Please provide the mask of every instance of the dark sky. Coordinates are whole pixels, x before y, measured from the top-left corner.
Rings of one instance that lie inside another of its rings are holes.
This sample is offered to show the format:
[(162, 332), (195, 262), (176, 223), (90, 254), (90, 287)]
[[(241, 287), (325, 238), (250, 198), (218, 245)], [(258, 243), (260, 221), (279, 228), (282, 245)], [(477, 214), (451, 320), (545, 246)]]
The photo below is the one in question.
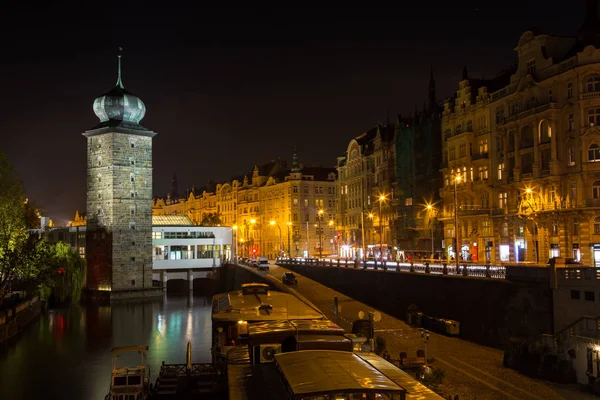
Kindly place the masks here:
[[(159, 133), (154, 139), (154, 192), (161, 195), (169, 192), (174, 171), (178, 176), (180, 190), (212, 180), (219, 181), (251, 170), (253, 165), (280, 157), (289, 161), (295, 144), (303, 163), (333, 166), (351, 138), (386, 120), (386, 113), (407, 115), (426, 99), (430, 62), (434, 67), (438, 98), (446, 98), (455, 91), (465, 63), (471, 77), (491, 77), (515, 61), (514, 47), (523, 31), (536, 26), (547, 32), (571, 36), (583, 22), (584, 1), (533, 0), (513, 2), (478, 1), (482, 7), (369, 9), (301, 9), (279, 8), (228, 9), (166, 9), (136, 7), (113, 9), (99, 7), (76, 15), (72, 8), (45, 10), (2, 10), (0, 18), (0, 42), (1, 48), (0, 145), (21, 175), (28, 196), (59, 224), (71, 218), (76, 209), (85, 210), (86, 140), (81, 134), (99, 122), (91, 109), (94, 98), (108, 91), (116, 80), (116, 50), (123, 46), (123, 79), (125, 87), (144, 101), (148, 110), (143, 125)], [(445, 4), (466, 5), (461, 1)]]

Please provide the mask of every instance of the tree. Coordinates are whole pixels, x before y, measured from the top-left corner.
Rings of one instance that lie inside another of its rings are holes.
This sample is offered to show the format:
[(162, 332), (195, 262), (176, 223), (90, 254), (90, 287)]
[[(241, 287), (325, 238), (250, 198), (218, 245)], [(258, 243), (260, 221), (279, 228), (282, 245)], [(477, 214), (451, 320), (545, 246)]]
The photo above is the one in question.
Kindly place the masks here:
[(200, 223), (200, 226), (218, 226), (222, 224), (221, 220), (220, 215), (219, 213), (206, 213), (208, 214), (204, 214)]
[(24, 208), (24, 214), (26, 225), (28, 229), (39, 229), (41, 226), (41, 219), (40, 219), (43, 214), (43, 210), (38, 206), (30, 201), (25, 201)]
[(22, 184), (19, 176), (3, 152), (0, 149), (0, 303), (11, 290), (11, 285), (16, 282), (25, 287), (32, 289), (37, 287), (40, 283), (49, 279), (50, 267), (54, 251), (51, 246), (43, 239), (28, 234), (25, 216), (25, 199)]
[(57, 302), (62, 303), (66, 301), (78, 302), (80, 298), (83, 272), (83, 263), (80, 257), (76, 253), (71, 246), (62, 242), (59, 242), (53, 245), (52, 251), (53, 253), (49, 279), (42, 283), (42, 287), (49, 287), (53, 296)]

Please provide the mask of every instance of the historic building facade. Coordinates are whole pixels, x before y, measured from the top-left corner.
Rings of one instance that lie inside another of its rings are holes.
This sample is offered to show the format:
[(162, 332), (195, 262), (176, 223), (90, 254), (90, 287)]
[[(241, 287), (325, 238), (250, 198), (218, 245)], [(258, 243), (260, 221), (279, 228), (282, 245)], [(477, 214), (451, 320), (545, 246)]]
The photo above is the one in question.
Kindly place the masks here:
[(343, 156), (338, 157), (337, 167), (339, 200), (337, 211), (337, 229), (339, 233), (337, 240), (340, 249), (338, 253), (341, 257), (358, 258), (366, 257), (381, 258), (380, 247), (383, 251), (383, 258), (394, 258), (397, 245), (398, 183), (396, 177), (396, 126), (388, 124), (379, 125), (351, 140)]
[(443, 168), (444, 186), (440, 192), (444, 200), (446, 247), (453, 256), (452, 240), (454, 236), (454, 211), (458, 210), (458, 239), (463, 257), (479, 261), (544, 263), (552, 256), (573, 257), (588, 265), (600, 265), (600, 119), (600, 57), (598, 29), (600, 25), (594, 5), (590, 1), (586, 21), (576, 38), (560, 37), (529, 31), (522, 35), (516, 48), (518, 62), (515, 69), (493, 80), (476, 82), (465, 78), (460, 83), (456, 98), (445, 104), (442, 122), (444, 158), (447, 167)]
[(294, 154), (291, 170), (286, 167), (286, 163), (279, 159), (263, 165), (254, 166), (252, 173), (231, 181), (217, 184), (214, 192), (205, 191), (197, 197), (192, 190), (187, 199), (156, 199), (152, 212), (156, 215), (186, 215), (197, 225), (201, 224), (204, 216), (209, 213), (217, 213), (223, 226), (233, 226), (238, 257), (253, 257), (264, 256), (272, 259), (280, 255), (289, 254), (293, 256), (326, 256), (335, 252), (335, 211), (337, 206), (336, 173), (334, 168), (300, 166), (298, 154)]
[(139, 124), (145, 114), (145, 104), (138, 98), (125, 90), (122, 81), (119, 55), (118, 79), (114, 88), (94, 101), (93, 109), (101, 123), (82, 134), (87, 138), (87, 214), (86, 242), (87, 260), (87, 288), (91, 290), (111, 291), (111, 297), (118, 297), (122, 294), (134, 296), (152, 288), (152, 138), (157, 134)]
[(417, 252), (423, 254), (439, 253), (441, 249), (441, 235), (442, 225), (440, 221), (441, 201), (439, 194), (441, 179), (439, 171), (441, 167), (441, 141), (440, 126), (441, 109), (436, 99), (435, 88), (435, 82), (431, 73), (429, 85), (428, 100), (420, 113), (416, 109), (414, 114), (407, 118), (398, 117), (396, 136), (397, 159), (398, 203), (399, 210), (397, 226), (398, 236), (398, 248), (403, 252)]

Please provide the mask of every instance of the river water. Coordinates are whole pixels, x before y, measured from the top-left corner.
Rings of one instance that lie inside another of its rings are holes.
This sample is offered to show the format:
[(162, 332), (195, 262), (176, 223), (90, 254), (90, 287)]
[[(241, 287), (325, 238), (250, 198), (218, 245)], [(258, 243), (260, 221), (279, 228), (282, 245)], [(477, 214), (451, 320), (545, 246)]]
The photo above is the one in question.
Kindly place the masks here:
[(38, 320), (27, 327), (17, 340), (0, 348), (0, 400), (33, 399), (96, 399), (103, 400), (109, 389), (111, 366), (111, 349), (116, 346), (135, 345), (149, 345), (148, 359), (152, 383), (157, 376), (162, 361), (169, 363), (185, 363), (186, 345), (189, 340), (192, 344), (192, 361), (196, 363), (210, 362), (211, 322), (210, 298), (186, 296), (164, 296), (163, 301), (117, 304), (110, 306), (74, 306), (69, 309), (51, 310), (42, 314)]

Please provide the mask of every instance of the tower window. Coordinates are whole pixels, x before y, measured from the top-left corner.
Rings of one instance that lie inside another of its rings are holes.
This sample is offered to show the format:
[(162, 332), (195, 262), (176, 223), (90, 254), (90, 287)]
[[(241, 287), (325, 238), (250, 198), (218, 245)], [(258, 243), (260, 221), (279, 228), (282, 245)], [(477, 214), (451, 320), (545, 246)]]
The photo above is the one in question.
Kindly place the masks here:
[(135, 257), (131, 257), (131, 261), (134, 262), (135, 262)]
[(134, 222), (129, 222), (129, 227), (131, 230), (135, 230), (136, 228), (136, 223)]
[(132, 199), (135, 198), (135, 193), (132, 191), (130, 194)]
[(135, 176), (132, 172), (130, 175), (130, 182), (133, 183), (135, 182)]
[(135, 145), (132, 141), (130, 144), (131, 149), (132, 148), (136, 147), (135, 146)]

